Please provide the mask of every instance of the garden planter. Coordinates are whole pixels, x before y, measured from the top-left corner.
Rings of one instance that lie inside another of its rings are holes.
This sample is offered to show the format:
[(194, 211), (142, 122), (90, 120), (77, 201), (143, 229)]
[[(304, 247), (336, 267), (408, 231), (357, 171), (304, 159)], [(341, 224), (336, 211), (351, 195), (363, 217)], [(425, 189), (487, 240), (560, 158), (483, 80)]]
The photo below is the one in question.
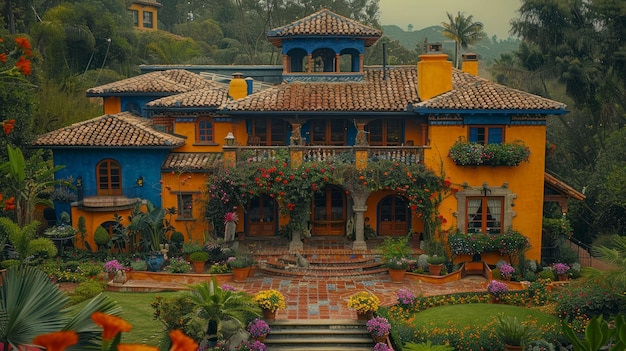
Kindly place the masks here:
[(566, 274), (559, 274), (558, 277), (558, 281), (567, 281), (568, 279), (568, 275)]
[(389, 268), (389, 272), (390, 278), (392, 282), (402, 282), (404, 279), (406, 272), (406, 270), (402, 269), (393, 269)]
[(163, 253), (154, 253), (146, 256), (147, 270), (153, 272), (160, 272), (164, 263), (164, 257)]
[(366, 321), (372, 318), (373, 318), (373, 311), (369, 311), (365, 312), (357, 312), (357, 319), (361, 321)]
[(250, 268), (249, 266), (248, 278), (253, 278), (255, 274), (257, 267), (255, 266), (251, 266)]
[(264, 320), (268, 321), (272, 321), (275, 320), (276, 312), (276, 311), (269, 310), (267, 309), (263, 309), (263, 316)]
[(232, 268), (233, 274), (233, 280), (236, 282), (246, 282), (249, 273), (250, 267), (238, 268), (233, 268), (235, 267)]
[(201, 274), (204, 273), (205, 266), (205, 262), (203, 261), (193, 261), (191, 262), (195, 273)]
[(268, 334), (264, 334), (262, 335), (261, 335), (253, 339), (260, 341), (261, 342), (265, 342), (267, 335)]
[(382, 336), (377, 336), (373, 334), (372, 333), (372, 338), (373, 338), (375, 342), (380, 343), (386, 343), (387, 339), (389, 334), (388, 333)]
[(433, 275), (439, 276), (443, 267), (443, 264), (434, 265), (432, 264), (428, 264), (430, 274)]
[(502, 299), (502, 298), (495, 296), (492, 295), (490, 299), (489, 303), (494, 304), (502, 304), (504, 303)]

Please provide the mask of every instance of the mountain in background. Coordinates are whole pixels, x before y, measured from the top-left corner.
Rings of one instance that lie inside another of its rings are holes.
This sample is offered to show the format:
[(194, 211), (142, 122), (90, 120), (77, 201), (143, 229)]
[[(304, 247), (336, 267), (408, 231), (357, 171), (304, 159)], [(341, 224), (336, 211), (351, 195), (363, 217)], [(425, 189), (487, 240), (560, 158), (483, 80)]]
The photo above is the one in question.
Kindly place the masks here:
[[(443, 26), (432, 26), (421, 29), (408, 32), (395, 25), (383, 25), (383, 31), (384, 35), (399, 42), (404, 47), (413, 51), (418, 45), (422, 45), (425, 41), (430, 42), (439, 42), (443, 43), (444, 51), (450, 55), (454, 55), (454, 43), (442, 35)], [(487, 38), (468, 49), (468, 51), (478, 54), (480, 60), (484, 61), (488, 66), (492, 63), (494, 59), (498, 59), (502, 53), (511, 52), (517, 50), (521, 41), (513, 38), (509, 38), (502, 40), (493, 36)]]

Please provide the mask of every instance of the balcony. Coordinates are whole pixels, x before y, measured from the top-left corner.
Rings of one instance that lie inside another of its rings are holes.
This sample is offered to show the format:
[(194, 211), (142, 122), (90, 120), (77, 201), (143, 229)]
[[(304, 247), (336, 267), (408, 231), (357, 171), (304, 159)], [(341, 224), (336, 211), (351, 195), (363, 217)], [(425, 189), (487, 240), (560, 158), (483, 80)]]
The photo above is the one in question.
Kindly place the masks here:
[(375, 162), (381, 160), (388, 160), (397, 162), (403, 164), (419, 164), (423, 163), (424, 155), (424, 150), (429, 146), (322, 146), (235, 146), (224, 149), (226, 150), (235, 150), (237, 153), (237, 161), (246, 161), (258, 162), (275, 159), (277, 155), (289, 153), (292, 155), (301, 155), (303, 162), (328, 162), (330, 161), (342, 163), (354, 164), (357, 156), (357, 152), (367, 152), (367, 162)]

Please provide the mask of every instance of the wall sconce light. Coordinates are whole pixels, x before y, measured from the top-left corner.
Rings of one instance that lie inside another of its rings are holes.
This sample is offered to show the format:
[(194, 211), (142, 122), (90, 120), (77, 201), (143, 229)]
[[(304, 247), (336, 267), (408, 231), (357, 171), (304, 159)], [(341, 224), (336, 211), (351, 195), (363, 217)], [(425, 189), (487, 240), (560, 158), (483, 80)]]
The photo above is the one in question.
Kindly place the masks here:
[(82, 177), (80, 176), (79, 175), (76, 179), (76, 186), (77, 188), (81, 188), (83, 186)]
[(227, 136), (225, 137), (225, 141), (226, 145), (231, 146), (233, 146), (235, 142), (235, 138), (232, 132), (228, 132)]
[(136, 179), (136, 185), (139, 187), (143, 187), (144, 183), (144, 179), (143, 176), (140, 176), (140, 177)]

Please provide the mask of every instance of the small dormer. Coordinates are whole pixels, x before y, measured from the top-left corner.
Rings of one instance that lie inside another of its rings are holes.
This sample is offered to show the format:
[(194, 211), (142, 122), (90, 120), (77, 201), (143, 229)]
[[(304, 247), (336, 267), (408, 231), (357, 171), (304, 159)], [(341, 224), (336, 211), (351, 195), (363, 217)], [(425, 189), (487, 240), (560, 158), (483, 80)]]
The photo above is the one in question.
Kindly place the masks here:
[(382, 35), (381, 31), (332, 12), (326, 8), (315, 13), (285, 26), (270, 30), (267, 34), (268, 39), (274, 46), (282, 48), (283, 68), (283, 80), (288, 81), (359, 81), (364, 79), (364, 60), (365, 48), (374, 44)]
[(158, 9), (162, 7), (162, 4), (155, 0), (132, 0), (130, 6), (128, 9), (130, 13), (133, 24), (136, 29), (149, 30), (157, 30), (158, 16)]

